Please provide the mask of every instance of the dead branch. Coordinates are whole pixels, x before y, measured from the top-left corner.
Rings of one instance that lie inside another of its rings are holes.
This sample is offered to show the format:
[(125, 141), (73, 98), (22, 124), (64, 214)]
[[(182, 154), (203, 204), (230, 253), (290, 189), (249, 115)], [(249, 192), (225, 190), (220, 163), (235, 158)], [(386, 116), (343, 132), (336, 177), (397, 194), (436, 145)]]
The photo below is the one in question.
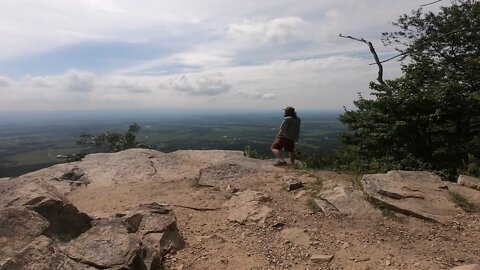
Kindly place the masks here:
[[(473, 28), (469, 29), (463, 29), (455, 30), (431, 39), (421, 43), (416, 46), (422, 46), (427, 44), (431, 42), (436, 40), (441, 39), (447, 36), (461, 32), (470, 31), (474, 32), (475, 31), (479, 31), (480, 29), (480, 28)], [(401, 53), (391, 57), (385, 60), (380, 61), (380, 63), (384, 63), (391, 60), (396, 58), (407, 54), (409, 52), (407, 51)], [(368, 65), (373, 65), (377, 64), (376, 62), (375, 63), (371, 63)]]
[(433, 2), (421, 5), (421, 7), (422, 7), (434, 4), (438, 2), (444, 1), (442, 0), (435, 0), (437, 1), (433, 1)]
[(372, 53), (379, 70), (378, 71), (377, 81), (381, 84), (383, 85), (387, 85), (386, 84), (383, 80), (383, 67), (374, 48), (372, 43), (362, 38), (357, 38), (350, 36), (345, 36), (341, 34), (339, 34), (340, 37), (355, 40), (364, 43), (368, 45), (371, 52)]
[(222, 208), (206, 208), (198, 207), (186, 206), (182, 205), (172, 204), (172, 206), (183, 208), (199, 211), (205, 212), (206, 211), (215, 211), (220, 209)]

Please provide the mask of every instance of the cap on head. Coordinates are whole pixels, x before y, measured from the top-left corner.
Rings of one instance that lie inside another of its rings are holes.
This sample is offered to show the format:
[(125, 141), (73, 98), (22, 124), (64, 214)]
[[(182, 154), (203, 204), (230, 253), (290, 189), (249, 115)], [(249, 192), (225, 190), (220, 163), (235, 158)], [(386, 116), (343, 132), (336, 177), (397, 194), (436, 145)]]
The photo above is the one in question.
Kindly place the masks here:
[(287, 106), (287, 107), (283, 109), (286, 113), (291, 113), (295, 112), (295, 108), (290, 106)]

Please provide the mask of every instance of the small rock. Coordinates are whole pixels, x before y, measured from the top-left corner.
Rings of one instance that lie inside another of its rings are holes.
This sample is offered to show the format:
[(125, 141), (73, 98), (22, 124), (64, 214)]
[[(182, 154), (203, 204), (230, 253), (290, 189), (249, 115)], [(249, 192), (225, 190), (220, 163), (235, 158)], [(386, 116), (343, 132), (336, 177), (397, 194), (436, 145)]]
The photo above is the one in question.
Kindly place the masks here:
[(295, 190), (303, 187), (304, 186), (302, 182), (295, 178), (290, 178), (285, 182), (287, 183), (287, 187), (286, 190), (289, 191)]
[(305, 190), (301, 190), (295, 195), (294, 199), (297, 200), (305, 195), (306, 191)]
[(385, 265), (388, 266), (392, 265), (391, 264), (391, 262), (387, 260), (386, 262), (385, 260)]
[(334, 255), (333, 255), (315, 254), (310, 257), (312, 258), (310, 258), (313, 263), (327, 263), (332, 261), (334, 257)]

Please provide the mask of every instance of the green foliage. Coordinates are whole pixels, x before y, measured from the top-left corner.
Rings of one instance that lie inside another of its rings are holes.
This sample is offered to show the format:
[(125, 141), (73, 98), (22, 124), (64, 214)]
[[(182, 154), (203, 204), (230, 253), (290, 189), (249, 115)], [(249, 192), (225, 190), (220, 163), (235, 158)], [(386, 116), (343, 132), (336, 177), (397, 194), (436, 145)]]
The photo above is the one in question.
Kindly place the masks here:
[(104, 149), (108, 152), (117, 152), (128, 149), (133, 148), (148, 148), (147, 146), (139, 143), (136, 139), (136, 137), (141, 127), (136, 123), (132, 123), (129, 127), (127, 131), (123, 134), (108, 131), (104, 133), (96, 135), (89, 134), (85, 133), (80, 135), (80, 138), (77, 142), (77, 144), (90, 146), (99, 149)]
[(262, 157), (258, 152), (257, 150), (252, 148), (253, 147), (247, 146), (246, 146), (243, 155), (244, 153), (244, 156), (257, 159), (262, 159)]
[(65, 162), (73, 162), (82, 160), (87, 154), (85, 151), (81, 151), (81, 152), (74, 154), (68, 154), (66, 157)]
[(470, 153), (468, 153), (468, 158), (466, 163), (464, 167), (465, 167), (465, 170), (460, 170), (460, 173), (472, 176), (480, 177), (480, 160)]
[(356, 110), (346, 110), (339, 119), (350, 128), (350, 132), (343, 134), (341, 140), (355, 158), (351, 163), (357, 163), (358, 169), (365, 171), (384, 171), (392, 169), (423, 170), (434, 170), (448, 178), (453, 178), (464, 165), (469, 153), (480, 157), (480, 101), (479, 97), (480, 79), (479, 73), (480, 67), (480, 2), (471, 0), (453, 1), (452, 6), (442, 8), (438, 14), (418, 10), (409, 15), (402, 15), (395, 24), (401, 30), (391, 33), (383, 33), (384, 43), (399, 45), (396, 49), (403, 54), (402, 77), (395, 80), (387, 81), (385, 85), (372, 82), (370, 86), (374, 99), (366, 99), (361, 96), (354, 103)]

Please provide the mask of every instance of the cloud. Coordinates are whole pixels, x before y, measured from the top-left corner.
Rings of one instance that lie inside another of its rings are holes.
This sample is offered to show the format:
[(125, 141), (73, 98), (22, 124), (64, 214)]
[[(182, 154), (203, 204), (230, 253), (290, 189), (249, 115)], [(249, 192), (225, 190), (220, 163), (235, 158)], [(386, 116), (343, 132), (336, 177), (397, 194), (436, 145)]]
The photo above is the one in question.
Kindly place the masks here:
[(171, 79), (167, 82), (167, 86), (177, 91), (189, 94), (195, 96), (213, 96), (221, 94), (230, 91), (231, 86), (222, 79), (220, 78), (216, 78), (205, 75), (195, 78), (189, 78), (185, 75), (183, 75), (178, 78)]
[(248, 91), (240, 90), (236, 92), (236, 94), (245, 97), (255, 99), (260, 99), (271, 100), (276, 98), (275, 94), (271, 93), (262, 93), (255, 91)]
[(229, 24), (227, 28), (227, 32), (229, 36), (237, 40), (253, 44), (282, 43), (301, 37), (303, 34), (302, 27), (307, 24), (301, 17), (285, 17), (281, 18), (278, 18), (263, 22), (259, 21), (244, 20), (241, 24)]
[(128, 93), (137, 94), (145, 94), (152, 93), (152, 91), (149, 86), (139, 81), (132, 80), (128, 81), (127, 82), (124, 78), (121, 82), (116, 85), (116, 87), (126, 90)]
[(70, 91), (77, 92), (89, 92), (93, 90), (95, 82), (95, 78), (96, 78), (94, 74), (89, 72), (76, 70), (70, 70), (58, 79), (65, 85), (65, 89)]
[(12, 81), (7, 77), (3, 76), (0, 75), (0, 87), (7, 87), (11, 85), (12, 85)]

